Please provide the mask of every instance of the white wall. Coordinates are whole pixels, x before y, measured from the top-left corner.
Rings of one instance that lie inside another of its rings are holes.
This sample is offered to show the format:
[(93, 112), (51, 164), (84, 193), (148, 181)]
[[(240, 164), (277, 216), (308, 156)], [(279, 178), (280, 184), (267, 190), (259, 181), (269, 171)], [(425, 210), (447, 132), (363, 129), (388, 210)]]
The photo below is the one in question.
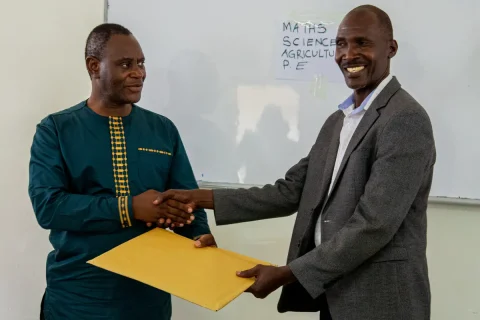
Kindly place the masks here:
[(480, 207), (441, 206), (433, 205), (429, 211), (428, 246), (427, 250), (432, 290), (432, 319), (437, 320), (476, 320), (480, 319), (480, 252), (479, 248), (480, 240), (479, 228), (480, 224)]
[(2, 101), (0, 124), (0, 143), (1, 147), (0, 168), (0, 203), (1, 221), (0, 244), (0, 319), (23, 320), (38, 319), (39, 304), (45, 283), (45, 263), (46, 255), (50, 248), (48, 241), (48, 233), (40, 229), (35, 220), (27, 193), (29, 151), (36, 124), (47, 114), (70, 106), (87, 97), (89, 90), (89, 80), (83, 62), (84, 43), (89, 32), (94, 26), (103, 22), (103, 0), (33, 0), (29, 1), (2, 1), (0, 12), (0, 36), (1, 42), (0, 59), (1, 63), (0, 94)]
[[(0, 10), (0, 32), (2, 43), (0, 54), (3, 70), (0, 80), (0, 92), (3, 104), (0, 126), (0, 141), (2, 149), (0, 161), (0, 211), (2, 215), (2, 228), (0, 234), (0, 319), (25, 320), (38, 319), (39, 304), (45, 283), (45, 257), (50, 248), (47, 232), (40, 229), (35, 220), (27, 194), (29, 150), (36, 123), (46, 114), (65, 108), (86, 97), (89, 91), (89, 84), (83, 61), (83, 47), (86, 36), (93, 27), (103, 21), (103, 0), (43, 0), (39, 1), (11, 1)], [(433, 320), (480, 320), (480, 261), (477, 246), (480, 241), (480, 209), (476, 207), (444, 206), (431, 206), (429, 213), (429, 256), (433, 298)], [(291, 217), (283, 219), (223, 227), (212, 227), (220, 246), (279, 264), (284, 263), (293, 221)], [(174, 320), (192, 319), (202, 320), (229, 319), (318, 319), (316, 315), (276, 314), (278, 292), (262, 301), (245, 294), (216, 314), (174, 298)], [(213, 222), (212, 212), (209, 212), (210, 221)], [(241, 316), (240, 310), (248, 315)]]

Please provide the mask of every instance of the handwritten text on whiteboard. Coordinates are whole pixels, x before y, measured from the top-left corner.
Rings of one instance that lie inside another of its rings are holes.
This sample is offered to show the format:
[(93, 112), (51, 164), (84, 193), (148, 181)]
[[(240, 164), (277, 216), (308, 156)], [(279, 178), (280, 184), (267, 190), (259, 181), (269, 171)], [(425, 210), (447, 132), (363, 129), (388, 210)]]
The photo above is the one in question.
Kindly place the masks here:
[(319, 76), (335, 81), (341, 80), (341, 73), (335, 62), (335, 51), (337, 24), (309, 23), (301, 23), (288, 21), (284, 21), (279, 27), (280, 31), (280, 36), (277, 40), (275, 65), (276, 75), (278, 79), (303, 80), (307, 81), (312, 80)]

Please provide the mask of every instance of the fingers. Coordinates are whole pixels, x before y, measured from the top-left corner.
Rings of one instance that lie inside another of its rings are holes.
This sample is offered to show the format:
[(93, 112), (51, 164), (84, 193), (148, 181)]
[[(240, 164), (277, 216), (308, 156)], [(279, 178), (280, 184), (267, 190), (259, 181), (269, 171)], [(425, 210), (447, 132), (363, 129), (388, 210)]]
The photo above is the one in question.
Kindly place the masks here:
[(246, 290), (245, 291), (246, 293), (250, 293), (256, 297), (262, 299), (266, 297), (266, 295), (265, 294), (261, 292), (261, 290), (258, 279), (257, 278), (252, 286), (251, 286)]
[(193, 214), (192, 215), (193, 209), (191, 206), (172, 200), (168, 200), (158, 206), (159, 211), (161, 216), (165, 215), (167, 217), (175, 221), (179, 221), (183, 223), (191, 223), (195, 218)]
[(161, 228), (165, 228), (169, 227), (170, 223), (171, 225), (171, 221), (170, 219), (160, 218), (157, 222), (157, 227)]
[(250, 293), (256, 297), (256, 298), (263, 299), (267, 297), (269, 295), (262, 289), (262, 285), (260, 283), (261, 281), (257, 278), (252, 286), (251, 286), (246, 290), (245, 291), (246, 293)]
[[(174, 224), (171, 219), (160, 218), (156, 223), (156, 227), (161, 228), (168, 228), (172, 229), (176, 227), (182, 227), (185, 225), (181, 223)], [(145, 224), (148, 226), (146, 227), (152, 227), (153, 223), (149, 222)]]
[(169, 228), (173, 230), (174, 228), (179, 227), (184, 227), (184, 224), (182, 223), (175, 223), (170, 219), (168, 219), (160, 218), (157, 223), (157, 227), (162, 228)]
[(213, 235), (209, 234), (205, 235), (203, 235), (198, 238), (194, 243), (195, 247), (199, 248), (208, 247), (217, 247), (217, 245)]
[(161, 218), (157, 221), (157, 225), (159, 225), (167, 227), (171, 224), (172, 224), (172, 220), (170, 219)]
[(169, 200), (165, 203), (168, 207), (168, 213), (176, 215), (181, 217), (185, 219), (189, 219), (193, 220), (194, 218), (192, 214), (192, 213), (194, 209), (192, 204), (186, 204), (173, 200)]
[(261, 266), (259, 265), (258, 265), (253, 268), (246, 270), (237, 272), (237, 276), (240, 277), (245, 278), (249, 278), (256, 277), (258, 274), (259, 270)]
[(168, 224), (175, 223), (175, 225), (182, 227), (186, 224), (191, 224), (194, 219), (195, 219), (194, 215), (186, 213), (176, 208), (168, 206), (166, 203), (162, 203), (162, 204), (156, 207), (157, 212), (156, 213), (156, 222), (161, 224), (165, 223)]
[(160, 204), (164, 201), (162, 196), (158, 196), (154, 201), (153, 204), (156, 205)]
[(186, 219), (182, 217), (180, 217), (176, 215), (164, 212), (159, 216), (162, 216), (170, 222), (170, 223), (167, 224), (174, 223), (179, 226), (181, 225), (182, 227), (186, 224), (191, 224), (193, 219), (193, 217), (190, 219)]
[(188, 203), (191, 202), (188, 191), (182, 190), (168, 190), (164, 192), (159, 194), (157, 198), (154, 200), (154, 204), (157, 205), (167, 201), (168, 200), (174, 200), (178, 202), (184, 203)]
[(166, 227), (170, 227), (168, 228), (172, 229), (176, 227), (184, 227), (184, 224), (182, 223), (172, 223), (169, 225), (166, 224)]
[(172, 191), (173, 190), (169, 190), (164, 192), (163, 193), (159, 192), (157, 197), (154, 201), (153, 203), (156, 205), (160, 204), (172, 198), (173, 198), (174, 194)]
[(259, 288), (257, 281), (254, 284), (246, 290), (245, 291), (245, 292), (253, 294), (256, 298), (263, 299), (267, 296), (267, 295), (260, 291)]

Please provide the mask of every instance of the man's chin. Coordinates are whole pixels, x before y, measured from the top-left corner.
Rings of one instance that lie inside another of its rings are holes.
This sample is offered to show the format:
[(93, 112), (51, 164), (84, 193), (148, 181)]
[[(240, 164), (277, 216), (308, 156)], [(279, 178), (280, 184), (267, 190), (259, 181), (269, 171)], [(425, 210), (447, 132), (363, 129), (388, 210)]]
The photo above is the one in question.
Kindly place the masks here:
[(345, 80), (346, 84), (350, 89), (355, 90), (361, 89), (365, 87), (367, 82), (361, 79), (354, 79), (346, 77), (345, 76)]
[(129, 95), (125, 97), (129, 104), (130, 103), (138, 103), (140, 101), (141, 97), (141, 93), (137, 93), (139, 94), (135, 94)]

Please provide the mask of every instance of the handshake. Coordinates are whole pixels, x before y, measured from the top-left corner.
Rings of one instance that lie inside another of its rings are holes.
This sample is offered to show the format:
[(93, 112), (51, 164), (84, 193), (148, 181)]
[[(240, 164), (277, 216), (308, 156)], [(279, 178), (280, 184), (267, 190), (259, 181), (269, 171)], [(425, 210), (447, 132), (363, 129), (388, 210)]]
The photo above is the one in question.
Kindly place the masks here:
[(169, 190), (162, 193), (154, 190), (149, 190), (132, 198), (132, 203), (134, 218), (144, 222), (149, 226), (156, 225), (159, 227), (168, 227), (172, 229), (176, 227), (182, 227), (187, 224), (191, 224), (195, 218), (192, 212), (198, 208), (213, 209), (213, 193), (209, 190), (198, 190)]
[[(196, 208), (214, 209), (213, 194), (212, 190), (169, 190), (163, 193), (153, 190), (149, 190), (137, 196), (133, 197), (132, 204), (135, 218), (144, 222), (149, 226), (155, 224), (159, 227), (182, 227), (186, 224), (191, 224), (195, 218), (193, 213)], [(258, 298), (264, 298), (279, 287), (296, 281), (295, 276), (288, 266), (280, 267), (259, 265), (248, 270), (237, 272), (237, 276), (244, 278), (251, 278), (255, 277), (255, 283), (245, 291), (251, 293)], [(211, 234), (201, 236), (196, 240), (195, 247), (217, 246), (215, 240)]]

